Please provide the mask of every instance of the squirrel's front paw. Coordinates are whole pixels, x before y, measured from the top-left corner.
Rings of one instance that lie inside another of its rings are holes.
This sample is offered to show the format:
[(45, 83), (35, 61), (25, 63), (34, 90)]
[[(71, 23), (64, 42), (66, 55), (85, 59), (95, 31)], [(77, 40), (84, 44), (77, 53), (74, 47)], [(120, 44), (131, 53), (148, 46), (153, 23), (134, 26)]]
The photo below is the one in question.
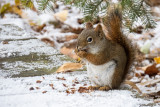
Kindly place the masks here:
[(75, 48), (75, 52), (79, 57), (84, 58), (85, 57), (87, 53), (84, 51), (79, 51), (76, 49)]

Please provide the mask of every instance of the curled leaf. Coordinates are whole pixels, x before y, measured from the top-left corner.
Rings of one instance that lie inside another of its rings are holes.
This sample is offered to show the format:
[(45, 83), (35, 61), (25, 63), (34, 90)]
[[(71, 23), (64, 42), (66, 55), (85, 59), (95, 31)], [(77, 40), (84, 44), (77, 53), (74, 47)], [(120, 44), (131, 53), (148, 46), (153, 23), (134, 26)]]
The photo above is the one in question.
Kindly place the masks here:
[(58, 70), (56, 71), (57, 73), (64, 72), (75, 70), (82, 68), (83, 65), (79, 63), (67, 63), (63, 64), (59, 69), (58, 67)]
[(67, 18), (68, 14), (68, 10), (64, 10), (60, 12), (59, 12), (54, 15), (56, 18), (62, 22), (64, 22)]
[(147, 67), (145, 71), (145, 74), (151, 75), (149, 76), (155, 75), (160, 72), (159, 71), (159, 70), (156, 66), (156, 64), (154, 64), (152, 65)]

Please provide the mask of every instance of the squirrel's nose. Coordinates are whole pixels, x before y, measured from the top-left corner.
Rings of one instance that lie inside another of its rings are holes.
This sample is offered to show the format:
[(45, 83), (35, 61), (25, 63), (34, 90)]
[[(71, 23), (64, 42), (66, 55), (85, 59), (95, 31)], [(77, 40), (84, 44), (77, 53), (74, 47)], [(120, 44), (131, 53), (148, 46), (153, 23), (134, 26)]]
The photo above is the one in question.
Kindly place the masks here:
[(77, 46), (77, 50), (80, 51), (87, 51), (87, 49), (80, 46)]
[(80, 46), (78, 46), (76, 47), (78, 51), (81, 51), (82, 49), (82, 47)]

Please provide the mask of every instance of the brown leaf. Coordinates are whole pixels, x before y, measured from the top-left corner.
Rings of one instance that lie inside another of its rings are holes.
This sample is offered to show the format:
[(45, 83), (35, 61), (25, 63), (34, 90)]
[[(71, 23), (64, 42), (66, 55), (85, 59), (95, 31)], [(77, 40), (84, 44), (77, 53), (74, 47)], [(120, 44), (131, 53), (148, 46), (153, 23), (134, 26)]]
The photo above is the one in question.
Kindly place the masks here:
[(148, 69), (145, 70), (145, 74), (151, 75), (149, 76), (156, 75), (158, 72), (159, 74), (159, 71), (157, 67), (156, 69), (156, 64), (154, 64), (152, 65), (146, 68)]
[(78, 59), (78, 56), (75, 54), (74, 49), (70, 48), (62, 47), (60, 50), (61, 53), (70, 57), (74, 59)]
[(84, 20), (82, 19), (77, 19), (77, 22), (80, 24), (84, 23)]
[(76, 84), (72, 84), (72, 86), (76, 86)]
[(43, 94), (47, 92), (48, 91), (44, 91), (42, 92)]
[(41, 89), (39, 87), (35, 87), (37, 89)]
[(54, 41), (53, 41), (48, 38), (41, 38), (41, 41), (46, 42), (44, 43), (48, 44), (53, 47), (55, 46)]
[(75, 34), (73, 35), (66, 36), (63, 38), (59, 37), (57, 38), (57, 42), (62, 43), (67, 42), (71, 40), (79, 38), (77, 37), (79, 36)]
[(60, 78), (61, 77), (56, 77), (57, 79), (62, 80), (66, 80), (64, 77)]
[(49, 86), (53, 87), (53, 84), (49, 84)]
[(5, 44), (9, 44), (9, 42), (8, 41), (4, 41), (1, 43)]
[(141, 34), (144, 28), (142, 27), (144, 26), (139, 26), (133, 29), (131, 30), (136, 33)]
[(35, 89), (32, 87), (31, 86), (29, 90), (30, 90), (30, 91)]
[(37, 80), (36, 83), (41, 83), (43, 81)]
[(34, 31), (39, 32), (43, 30), (43, 29), (46, 25), (47, 24), (38, 25), (32, 22), (32, 21), (28, 22), (30, 23), (31, 27)]
[(76, 34), (80, 34), (83, 30), (83, 28), (74, 28), (70, 26), (67, 27), (63, 28), (62, 28), (61, 32), (64, 33), (71, 32)]
[(63, 64), (60, 68), (57, 68), (59, 69), (55, 72), (59, 73), (68, 71), (75, 70), (82, 68), (83, 65), (79, 63), (67, 63)]
[(74, 52), (75, 47), (76, 49), (77, 41), (72, 41), (74, 42), (70, 42), (64, 43), (65, 44), (61, 47), (67, 47), (65, 48), (73, 49)]
[(70, 91), (68, 90), (66, 90), (66, 93), (70, 94)]
[(135, 77), (140, 77), (141, 75), (139, 73), (135, 73)]
[(85, 86), (87, 86), (87, 84), (82, 85)]
[(154, 103), (160, 103), (160, 98), (156, 99), (155, 98)]
[(155, 86), (153, 85), (157, 83), (160, 82), (160, 79), (154, 79), (156, 80), (152, 80), (141, 83), (138, 83), (138, 85), (147, 86), (147, 85), (150, 86), (148, 85)]
[(64, 22), (67, 18), (68, 14), (68, 10), (64, 10), (62, 11), (61, 11), (57, 13), (54, 15), (56, 19), (57, 19), (62, 22)]
[(128, 81), (128, 80), (124, 82), (124, 84), (128, 84), (128, 85), (132, 86), (132, 88), (136, 90), (140, 93), (142, 93), (140, 89), (138, 88), (134, 82), (130, 81)]
[(63, 83), (64, 88), (65, 87), (69, 87), (67, 85)]
[(79, 87), (78, 92), (81, 93), (89, 93), (89, 89), (86, 87)]
[(77, 81), (73, 82), (76, 84), (79, 84), (79, 82)]
[(74, 88), (73, 90), (72, 88), (71, 93), (74, 94), (76, 90)]

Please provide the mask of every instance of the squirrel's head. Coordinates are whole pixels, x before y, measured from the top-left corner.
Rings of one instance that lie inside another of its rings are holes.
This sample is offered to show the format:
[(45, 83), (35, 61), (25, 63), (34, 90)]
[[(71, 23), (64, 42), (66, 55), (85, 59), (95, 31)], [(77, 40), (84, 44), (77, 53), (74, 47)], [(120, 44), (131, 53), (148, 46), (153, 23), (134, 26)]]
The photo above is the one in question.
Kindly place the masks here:
[(86, 26), (86, 30), (85, 28), (79, 36), (78, 35), (77, 50), (80, 51), (85, 51), (85, 52), (93, 54), (97, 54), (98, 52), (102, 51), (103, 45), (105, 45), (106, 39), (105, 35), (102, 29), (102, 27), (99, 23), (95, 29), (94, 29), (92, 24), (91, 23), (87, 23)]

